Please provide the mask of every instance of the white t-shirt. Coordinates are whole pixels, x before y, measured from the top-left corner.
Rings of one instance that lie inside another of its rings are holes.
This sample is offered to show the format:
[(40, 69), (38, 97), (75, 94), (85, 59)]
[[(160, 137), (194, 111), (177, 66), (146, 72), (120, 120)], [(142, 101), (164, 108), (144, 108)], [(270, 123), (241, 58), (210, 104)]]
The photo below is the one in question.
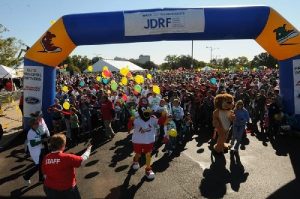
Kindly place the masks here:
[(136, 144), (150, 144), (155, 142), (156, 131), (156, 127), (158, 124), (158, 119), (153, 117), (152, 117), (147, 121), (146, 122), (140, 118), (136, 118), (134, 121), (134, 131), (132, 137), (132, 142)]
[(42, 143), (39, 144), (35, 146), (31, 146), (31, 145), (30, 141), (33, 140), (36, 142), (42, 141), (41, 140), (41, 135), (37, 132), (32, 129), (31, 128), (28, 132), (27, 137), (28, 143), (28, 147), (30, 154), (30, 155), (33, 160), (35, 164), (39, 164), (39, 158), (41, 151), (43, 147)]
[(176, 121), (183, 119), (184, 113), (183, 108), (179, 106), (177, 107), (173, 106), (172, 109), (172, 114), (175, 120), (178, 120)]
[(161, 99), (159, 96), (154, 96), (156, 97), (150, 96), (148, 99), (151, 109), (153, 109), (153, 110), (159, 106)]

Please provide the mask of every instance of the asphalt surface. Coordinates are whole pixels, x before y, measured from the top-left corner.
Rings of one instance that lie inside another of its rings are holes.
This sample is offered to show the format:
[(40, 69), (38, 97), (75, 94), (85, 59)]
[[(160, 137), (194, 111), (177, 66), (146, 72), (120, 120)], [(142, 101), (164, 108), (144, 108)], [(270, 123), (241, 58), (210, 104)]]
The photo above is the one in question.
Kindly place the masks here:
[[(77, 170), (77, 179), (80, 192), (83, 199), (96, 198), (105, 198), (109, 199), (120, 198), (162, 199), (167, 198), (181, 199), (190, 198), (253, 198), (257, 199), (264, 198), (299, 198), (300, 188), (299, 176), (300, 172), (300, 151), (299, 147), (300, 139), (293, 137), (280, 137), (271, 141), (262, 136), (256, 137), (248, 134), (238, 156), (227, 153), (223, 155), (217, 155), (211, 152), (208, 142), (210, 137), (204, 132), (193, 136), (193, 140), (189, 142), (172, 156), (168, 157), (162, 152), (163, 146), (153, 156), (153, 169), (157, 175), (154, 181), (147, 181), (144, 176), (144, 166), (134, 174), (130, 168), (133, 156), (129, 134), (120, 132), (112, 141), (107, 142), (101, 141), (98, 134), (93, 142), (94, 146), (92, 154), (85, 164)], [(45, 198), (42, 185), (37, 183), (38, 178), (37, 174), (33, 176), (31, 186), (25, 186), (22, 177), (25, 171), (30, 168), (33, 164), (29, 157), (25, 155), (20, 136), (10, 148), (0, 154), (0, 198)], [(87, 141), (67, 151), (79, 154), (83, 152), (88, 143)]]

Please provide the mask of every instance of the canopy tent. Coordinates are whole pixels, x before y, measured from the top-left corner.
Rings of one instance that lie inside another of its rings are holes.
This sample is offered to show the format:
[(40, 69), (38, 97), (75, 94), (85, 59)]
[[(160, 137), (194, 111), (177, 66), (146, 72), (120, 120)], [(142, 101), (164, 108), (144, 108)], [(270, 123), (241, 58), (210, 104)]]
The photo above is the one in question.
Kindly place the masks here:
[(205, 72), (214, 70), (214, 69), (208, 66), (204, 66), (206, 67), (201, 68), (201, 71), (205, 71)]
[(18, 76), (16, 74), (15, 70), (14, 70), (11, 68), (7, 67), (3, 65), (0, 65), (0, 78), (18, 78)]
[[(91, 72), (98, 72), (102, 71), (103, 67), (106, 66), (107, 66), (109, 70), (113, 72), (114, 71), (119, 71), (121, 68), (128, 67), (130, 71), (141, 71), (146, 70), (139, 66), (132, 63), (128, 61), (112, 60), (100, 60), (94, 64), (93, 67), (93, 71)], [(87, 70), (83, 71), (86, 72), (90, 72)]]

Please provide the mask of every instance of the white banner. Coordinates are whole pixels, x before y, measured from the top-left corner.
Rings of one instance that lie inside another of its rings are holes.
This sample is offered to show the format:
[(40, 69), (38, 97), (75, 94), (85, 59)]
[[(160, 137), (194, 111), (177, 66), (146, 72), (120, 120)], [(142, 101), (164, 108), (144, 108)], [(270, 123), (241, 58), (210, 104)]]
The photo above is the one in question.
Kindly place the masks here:
[(43, 87), (43, 67), (41, 66), (25, 66), (24, 69), (24, 117), (30, 117), (30, 114), (37, 111), (40, 111), (42, 107)]
[(205, 26), (205, 22), (204, 9), (189, 9), (185, 10), (170, 10), (164, 11), (144, 12), (128, 13), (124, 13), (125, 32), (125, 36), (155, 35), (161, 34), (172, 33), (195, 33), (204, 32)]
[(300, 114), (300, 59), (296, 60), (293, 60), (293, 64), (294, 86), (294, 100), (295, 110), (295, 114)]

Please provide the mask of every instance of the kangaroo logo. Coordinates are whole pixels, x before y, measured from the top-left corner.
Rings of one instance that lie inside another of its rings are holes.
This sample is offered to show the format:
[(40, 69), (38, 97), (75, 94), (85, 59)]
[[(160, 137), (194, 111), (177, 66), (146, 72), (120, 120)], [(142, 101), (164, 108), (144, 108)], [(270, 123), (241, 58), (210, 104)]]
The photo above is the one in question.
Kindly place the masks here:
[(41, 44), (44, 50), (43, 51), (39, 51), (39, 52), (52, 53), (57, 53), (62, 51), (63, 50), (59, 47), (55, 46), (52, 42), (53, 38), (54, 38), (57, 36), (49, 31), (47, 31), (44, 36), (43, 36), (41, 40)]
[(273, 31), (276, 35), (276, 39), (279, 44), (282, 45), (288, 45), (286, 44), (285, 43), (285, 42), (299, 35), (299, 32), (297, 30), (293, 29), (287, 30), (286, 25), (287, 24), (283, 24), (283, 26), (281, 26), (273, 30)]

